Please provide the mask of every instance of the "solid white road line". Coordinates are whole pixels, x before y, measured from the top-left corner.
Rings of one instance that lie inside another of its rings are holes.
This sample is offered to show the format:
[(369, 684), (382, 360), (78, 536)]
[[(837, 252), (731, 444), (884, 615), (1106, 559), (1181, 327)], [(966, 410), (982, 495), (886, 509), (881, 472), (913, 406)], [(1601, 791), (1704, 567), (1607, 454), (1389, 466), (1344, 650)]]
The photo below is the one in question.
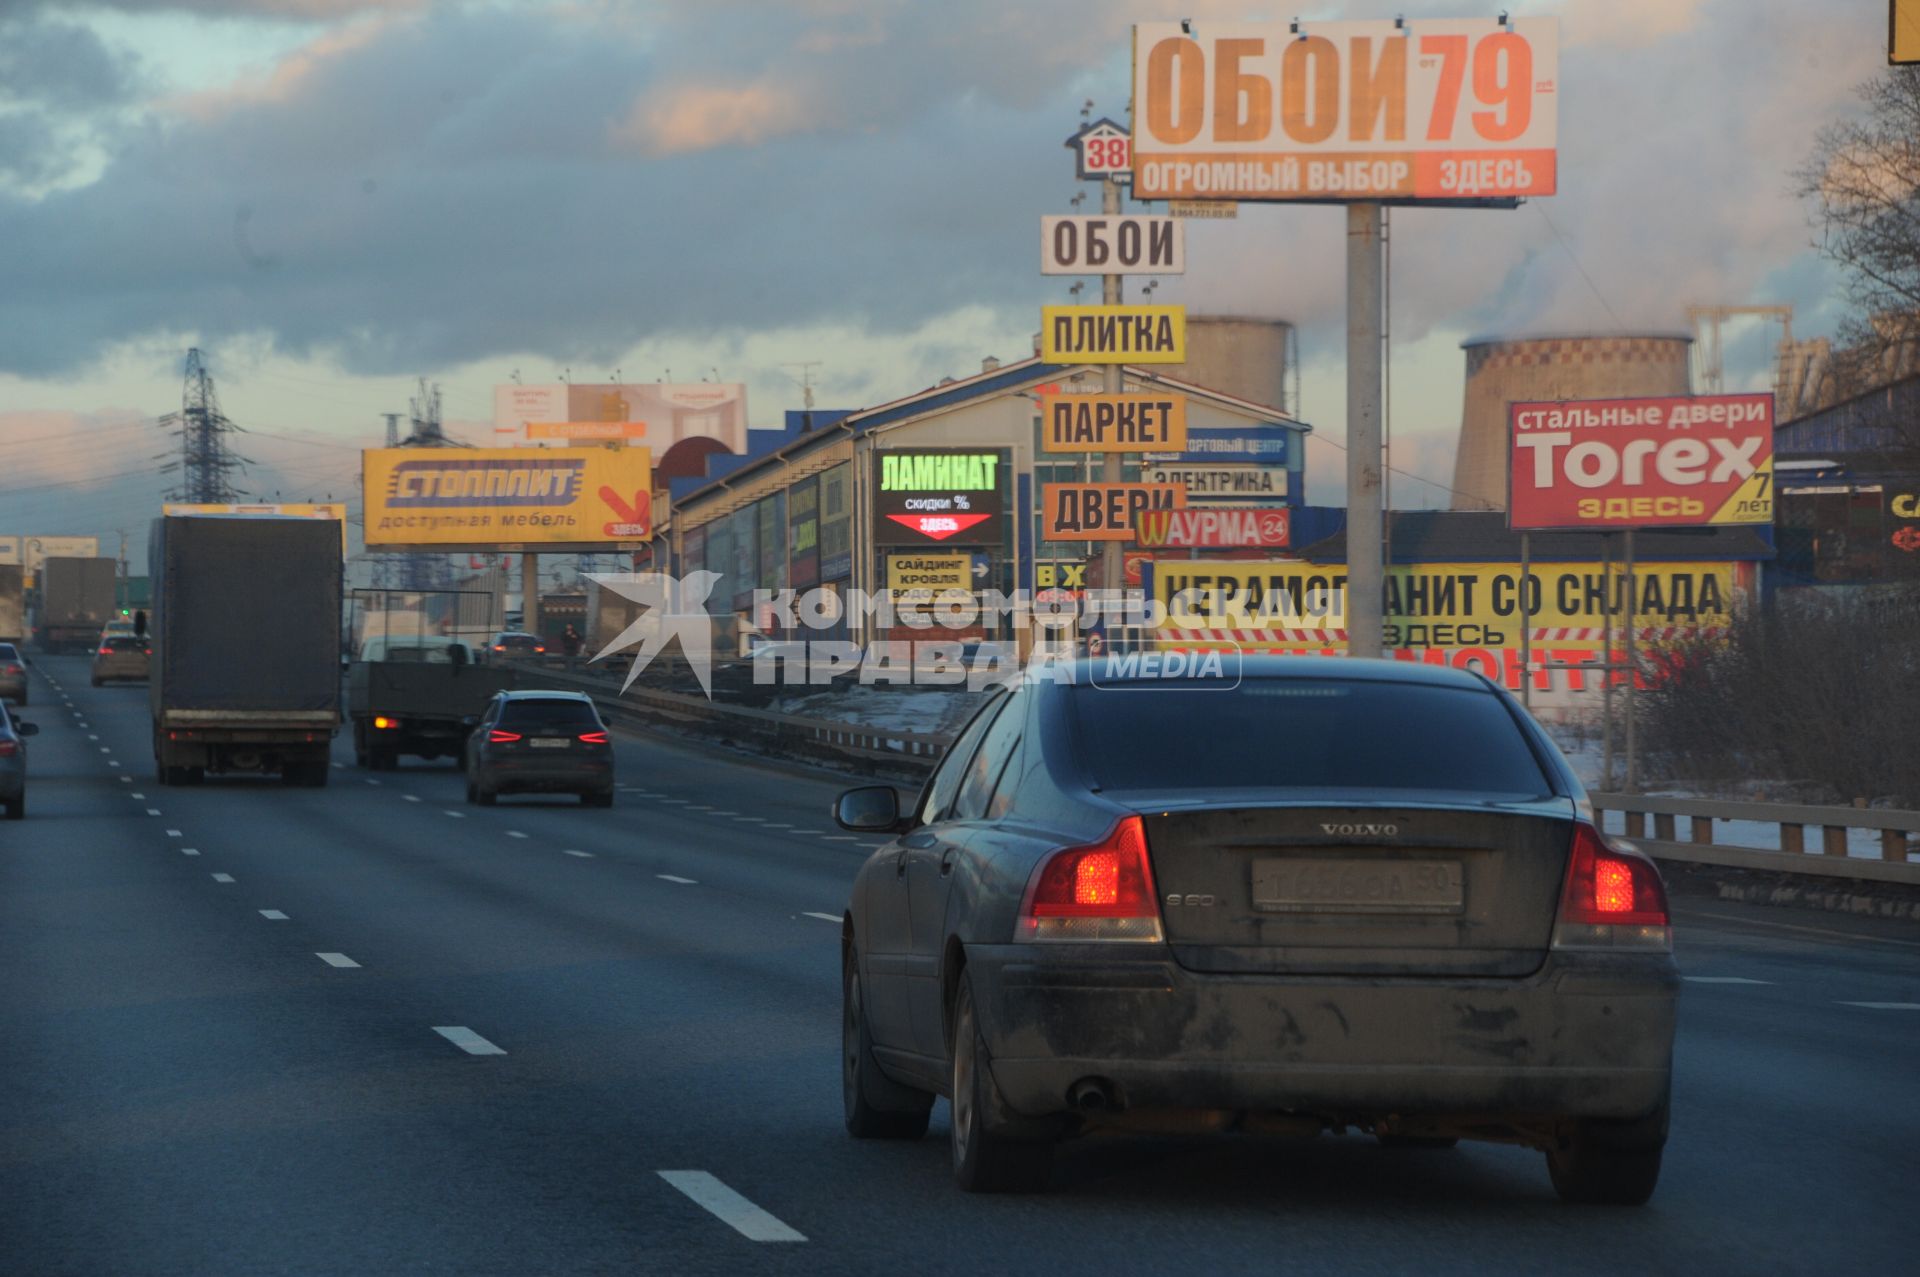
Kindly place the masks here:
[(708, 1172), (689, 1170), (671, 1171), (663, 1170), (658, 1173), (664, 1180), (706, 1210), (750, 1240), (761, 1242), (805, 1242), (806, 1237), (727, 1186)]
[(434, 1026), (433, 1031), (468, 1053), (474, 1055), (503, 1055), (508, 1054), (503, 1049), (485, 1039), (465, 1026)]
[(660, 879), (678, 884), (687, 885), (697, 885), (697, 880), (668, 874), (657, 874), (656, 877)]
[(834, 923), (839, 923), (843, 921), (842, 916), (819, 912), (807, 911), (801, 916), (804, 916)]
[(528, 838), (527, 834), (521, 831), (513, 830), (506, 831), (508, 837), (512, 838), (523, 839)]
[(362, 965), (343, 954), (335, 952), (320, 952), (315, 955), (328, 965), (338, 968), (358, 968)]
[(271, 909), (264, 909), (259, 911), (262, 917), (269, 920), (289, 920), (289, 916), (283, 911)]
[(1920, 1011), (1920, 1002), (1887, 1002), (1865, 1001), (1844, 1001), (1840, 1004), (1859, 1008), (1879, 1010), (1903, 1010)]
[(212, 879), (217, 883), (230, 884), (236, 881), (231, 874), (216, 872), (211, 874)]
[(201, 854), (198, 849), (192, 848), (182, 848), (181, 850), (183, 855), (192, 856), (198, 856)]
[(1725, 976), (1690, 976), (1682, 976), (1688, 982), (1708, 984), (1737, 985), (1771, 985), (1773, 981), (1759, 980), (1741, 977)]
[(565, 854), (580, 858), (593, 858), (592, 853), (575, 849), (563, 849)]

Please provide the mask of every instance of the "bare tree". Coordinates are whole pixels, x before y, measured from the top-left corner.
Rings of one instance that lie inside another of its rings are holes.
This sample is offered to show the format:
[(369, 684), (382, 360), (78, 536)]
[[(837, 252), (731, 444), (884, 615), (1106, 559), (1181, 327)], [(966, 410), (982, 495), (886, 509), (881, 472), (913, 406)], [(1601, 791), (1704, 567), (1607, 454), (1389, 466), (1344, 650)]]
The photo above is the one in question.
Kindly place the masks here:
[(1821, 131), (1809, 158), (1795, 174), (1800, 193), (1814, 204), (1817, 249), (1843, 269), (1854, 314), (1842, 324), (1833, 366), (1841, 398), (1920, 371), (1920, 67), (1897, 66), (1860, 86), (1861, 114)]

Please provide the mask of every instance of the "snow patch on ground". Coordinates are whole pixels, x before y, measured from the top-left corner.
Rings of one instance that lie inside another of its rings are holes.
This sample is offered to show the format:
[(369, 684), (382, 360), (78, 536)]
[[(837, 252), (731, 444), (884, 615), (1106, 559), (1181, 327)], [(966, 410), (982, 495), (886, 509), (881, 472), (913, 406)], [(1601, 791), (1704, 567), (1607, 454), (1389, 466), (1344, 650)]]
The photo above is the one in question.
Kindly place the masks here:
[(978, 702), (978, 695), (961, 690), (914, 688), (899, 689), (856, 684), (785, 696), (769, 708), (781, 713), (830, 720), (873, 730), (933, 734), (954, 731)]

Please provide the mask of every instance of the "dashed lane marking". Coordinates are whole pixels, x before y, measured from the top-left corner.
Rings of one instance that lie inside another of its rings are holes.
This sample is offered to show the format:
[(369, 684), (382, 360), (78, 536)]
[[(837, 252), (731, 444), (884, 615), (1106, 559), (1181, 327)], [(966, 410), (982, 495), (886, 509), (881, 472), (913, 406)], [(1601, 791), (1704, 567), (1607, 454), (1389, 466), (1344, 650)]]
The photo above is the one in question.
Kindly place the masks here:
[(165, 831), (167, 837), (182, 837), (182, 831), (177, 829), (169, 829)]
[(198, 856), (202, 853), (196, 848), (181, 848), (182, 855), (191, 856)]
[(118, 779), (123, 783), (131, 783), (133, 778), (129, 775), (123, 775)]
[(269, 920), (289, 920), (289, 916), (283, 911), (272, 909), (263, 909), (258, 911), (263, 918)]
[(109, 760), (108, 766), (112, 768), (116, 768), (120, 766), (117, 760)]
[(854, 836), (846, 835), (832, 835), (822, 834), (822, 840), (830, 841), (851, 842), (858, 842), (862, 840)]
[(145, 797), (144, 793), (140, 792), (133, 792), (128, 796), (134, 800), (143, 800)]
[(735, 816), (731, 818), (737, 822), (758, 823), (766, 823), (764, 818), (749, 816)]
[(378, 786), (382, 783), (378, 779), (370, 778), (363, 778), (366, 784), (372, 786)]
[(1759, 980), (1734, 976), (1690, 976), (1683, 976), (1684, 980), (1694, 983), (1730, 985), (1771, 985), (1773, 981)]
[[(89, 734), (88, 739), (91, 741), (98, 741), (99, 738), (97, 734)], [(84, 727), (86, 725), (82, 724), (78, 726)]]
[(841, 916), (821, 912), (805, 911), (802, 916), (818, 919), (829, 922), (835, 923), (839, 923), (843, 921)]
[(465, 813), (447, 808), (444, 812), (447, 817), (459, 819), (465, 817)]
[(581, 858), (593, 858), (593, 853), (575, 849), (563, 849), (564, 853), (571, 856)]
[(697, 881), (689, 878), (668, 874), (657, 874), (656, 877), (663, 880), (683, 885), (697, 885)]
[(529, 836), (522, 831), (514, 830), (507, 830), (506, 835), (511, 838), (521, 839), (525, 839)]
[(334, 952), (319, 952), (315, 955), (328, 965), (337, 968), (358, 968), (362, 965), (342, 953)]
[(411, 802), (418, 802), (422, 801), (417, 795), (409, 794), (403, 795), (404, 800)]
[(212, 879), (218, 883), (227, 884), (231, 884), (235, 882), (234, 876), (225, 873), (216, 872), (211, 874)]
[(160, 809), (148, 808), (145, 813), (152, 817), (159, 817), (162, 813)]
[(506, 1055), (506, 1051), (464, 1026), (434, 1026), (433, 1031), (468, 1053), (474, 1055)]
[(671, 805), (690, 805), (690, 800), (667, 798), (662, 798), (661, 803)]
[(1920, 1002), (1889, 1002), (1867, 1001), (1842, 1001), (1840, 1005), (1845, 1005), (1863, 1009), (1920, 1011)]
[(692, 1170), (663, 1171), (657, 1172), (666, 1182), (748, 1239), (759, 1242), (805, 1242), (806, 1237), (729, 1187), (708, 1172)]

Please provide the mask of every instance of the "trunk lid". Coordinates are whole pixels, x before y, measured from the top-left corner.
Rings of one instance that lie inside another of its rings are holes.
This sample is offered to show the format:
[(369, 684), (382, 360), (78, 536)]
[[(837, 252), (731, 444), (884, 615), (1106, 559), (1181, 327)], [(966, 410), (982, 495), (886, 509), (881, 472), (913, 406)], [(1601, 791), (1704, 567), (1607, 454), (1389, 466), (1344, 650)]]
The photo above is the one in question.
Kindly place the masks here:
[(1497, 805), (1457, 802), (1310, 804), (1203, 801), (1189, 790), (1173, 805), (1140, 805), (1169, 945), (1176, 961), (1186, 969), (1208, 973), (1519, 977), (1537, 971), (1547, 957), (1572, 833), (1573, 808), (1567, 799)]

